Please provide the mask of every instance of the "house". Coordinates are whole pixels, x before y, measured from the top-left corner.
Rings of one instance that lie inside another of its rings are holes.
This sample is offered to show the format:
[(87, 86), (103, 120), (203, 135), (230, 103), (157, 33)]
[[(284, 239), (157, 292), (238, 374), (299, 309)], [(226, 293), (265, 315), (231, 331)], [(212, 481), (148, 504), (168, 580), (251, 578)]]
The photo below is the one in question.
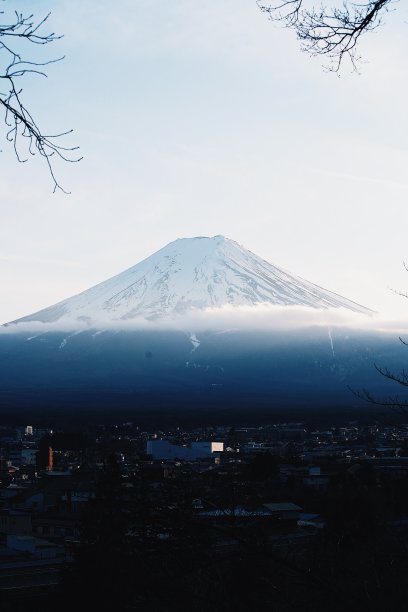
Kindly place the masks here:
[(182, 460), (193, 460), (201, 458), (205, 458), (215, 456), (214, 453), (223, 452), (224, 448), (223, 442), (207, 441), (192, 442), (190, 446), (183, 446), (174, 444), (167, 440), (147, 440), (147, 454), (151, 455), (153, 459), (162, 460), (173, 460), (177, 459)]
[(312, 488), (316, 490), (323, 490), (327, 489), (329, 481), (329, 476), (326, 474), (322, 474), (320, 466), (314, 467), (309, 467), (307, 475), (303, 478), (303, 482), (304, 486)]
[(295, 521), (299, 520), (300, 513), (302, 512), (302, 508), (299, 506), (291, 502), (282, 502), (278, 503), (269, 503), (263, 504), (263, 508), (269, 511), (272, 516), (280, 521)]
[(0, 509), (0, 534), (7, 535), (32, 535), (32, 528), (31, 513), (24, 512), (10, 509)]
[(7, 547), (13, 550), (30, 553), (32, 555), (37, 559), (52, 559), (57, 557), (59, 551), (57, 546), (53, 543), (31, 536), (9, 535), (7, 538)]

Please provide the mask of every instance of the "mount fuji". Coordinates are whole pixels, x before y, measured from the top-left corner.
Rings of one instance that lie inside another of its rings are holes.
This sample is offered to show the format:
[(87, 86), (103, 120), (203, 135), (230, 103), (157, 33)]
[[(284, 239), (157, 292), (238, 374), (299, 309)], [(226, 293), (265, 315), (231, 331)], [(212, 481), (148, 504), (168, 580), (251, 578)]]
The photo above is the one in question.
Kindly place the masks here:
[(267, 262), (233, 241), (222, 236), (178, 239), (129, 269), (79, 294), (40, 311), (22, 318), (12, 323), (36, 321), (44, 323), (53, 323), (65, 320), (93, 323), (135, 319), (141, 317), (152, 321), (182, 315), (193, 311), (226, 306), (255, 306), (259, 304), (286, 306), (304, 306), (316, 309), (344, 308), (357, 313), (372, 314), (369, 309), (307, 281)]
[[(392, 335), (372, 330), (369, 309), (272, 265), (227, 238), (217, 236), (178, 239), (131, 268), (73, 297), (0, 327), (0, 411), (63, 409), (70, 411), (104, 410), (113, 411), (123, 409), (142, 412), (189, 410), (234, 410), (249, 411), (315, 407), (320, 408), (352, 406), (358, 403), (347, 387), (368, 388), (374, 393), (389, 395), (395, 391), (384, 388), (390, 382), (375, 374), (374, 363), (396, 370), (405, 357), (404, 348)], [(292, 325), (291, 313), (300, 313), (301, 326)], [(362, 330), (356, 327), (356, 320), (363, 321)], [(332, 323), (339, 320), (352, 323)]]

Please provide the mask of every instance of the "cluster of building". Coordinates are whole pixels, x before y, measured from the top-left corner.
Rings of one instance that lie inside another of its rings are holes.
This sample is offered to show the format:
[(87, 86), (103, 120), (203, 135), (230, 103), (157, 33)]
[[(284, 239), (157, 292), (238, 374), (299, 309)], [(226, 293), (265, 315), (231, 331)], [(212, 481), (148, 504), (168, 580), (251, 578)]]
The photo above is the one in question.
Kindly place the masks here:
[[(352, 477), (363, 465), (394, 480), (408, 477), (408, 424), (394, 425), (348, 423), (343, 426), (318, 429), (299, 423), (275, 423), (254, 427), (213, 426), (146, 431), (133, 422), (111, 425), (93, 426), (79, 433), (26, 427), (0, 427), (0, 591), (20, 597), (26, 593), (50, 588), (58, 582), (60, 566), (72, 560), (76, 548), (80, 545), (81, 519), (84, 509), (97, 493), (98, 481), (108, 457), (115, 456), (125, 483), (136, 478), (145, 484), (146, 499), (165, 501), (169, 508), (177, 506), (177, 498), (188, 495), (192, 516), (208, 525), (226, 526), (232, 521), (244, 529), (258, 523), (277, 548), (290, 548), (295, 541), (307, 542), (324, 528), (326, 518), (321, 506), (323, 497), (335, 477)], [(215, 537), (214, 545), (218, 547), (234, 545), (230, 537)], [(172, 483), (170, 499), (168, 482)]]

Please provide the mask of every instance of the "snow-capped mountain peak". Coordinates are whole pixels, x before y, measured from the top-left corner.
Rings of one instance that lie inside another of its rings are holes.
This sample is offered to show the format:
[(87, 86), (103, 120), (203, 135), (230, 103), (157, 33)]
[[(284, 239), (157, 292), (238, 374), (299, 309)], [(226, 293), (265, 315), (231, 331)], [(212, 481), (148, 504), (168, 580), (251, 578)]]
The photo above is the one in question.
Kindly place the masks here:
[(113, 320), (130, 320), (139, 317), (154, 319), (183, 314), (195, 309), (218, 308), (226, 305), (237, 306), (253, 306), (263, 303), (285, 306), (290, 305), (306, 306), (314, 308), (345, 308), (355, 312), (370, 314), (369, 310), (349, 300), (309, 282), (267, 262), (233, 241), (220, 235), (212, 237), (200, 237), (177, 239), (131, 268), (77, 295), (17, 321), (55, 322), (67, 318), (84, 321)]

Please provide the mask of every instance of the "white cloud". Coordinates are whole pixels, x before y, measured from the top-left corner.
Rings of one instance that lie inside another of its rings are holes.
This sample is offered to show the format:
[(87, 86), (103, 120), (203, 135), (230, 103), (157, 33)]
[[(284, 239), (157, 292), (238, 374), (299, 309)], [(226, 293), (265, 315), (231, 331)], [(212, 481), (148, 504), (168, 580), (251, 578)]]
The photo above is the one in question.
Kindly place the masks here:
[(255, 306), (224, 306), (220, 308), (210, 308), (203, 310), (192, 310), (187, 314), (164, 318), (157, 320), (150, 320), (140, 317), (128, 320), (96, 319), (89, 317), (81, 317), (74, 319), (67, 317), (52, 323), (44, 323), (33, 321), (7, 325), (0, 328), (0, 333), (5, 334), (45, 333), (55, 331), (79, 332), (89, 330), (112, 330), (116, 331), (147, 330), (177, 330), (191, 333), (204, 331), (223, 332), (227, 330), (246, 331), (262, 330), (269, 331), (289, 331), (323, 327), (382, 332), (396, 335), (408, 333), (408, 321), (384, 319), (377, 315), (369, 316), (353, 312), (341, 308), (319, 309), (297, 306), (276, 306), (268, 304), (259, 304)]

